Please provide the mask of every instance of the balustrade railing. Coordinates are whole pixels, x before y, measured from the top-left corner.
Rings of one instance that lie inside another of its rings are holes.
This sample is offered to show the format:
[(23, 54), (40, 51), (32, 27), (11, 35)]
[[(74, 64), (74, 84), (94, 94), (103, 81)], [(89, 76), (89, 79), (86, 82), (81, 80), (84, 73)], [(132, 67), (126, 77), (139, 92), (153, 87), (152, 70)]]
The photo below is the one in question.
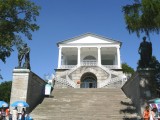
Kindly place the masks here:
[(110, 84), (116, 82), (121, 81), (123, 80), (118, 77), (114, 77), (116, 78), (113, 78), (106, 80), (103, 82), (99, 83), (98, 87), (101, 88), (106, 86)]
[(56, 81), (65, 85), (70, 86), (70, 85), (66, 80), (66, 79), (58, 77), (55, 77), (55, 81)]
[(65, 85), (75, 88), (76, 86), (76, 84), (74, 82), (67, 78), (68, 79), (66, 79), (59, 77), (55, 77), (55, 81), (56, 81)]
[(101, 88), (106, 86), (112, 83), (116, 82), (121, 81), (123, 85), (125, 83), (125, 79), (123, 78), (125, 78), (123, 74), (123, 73), (118, 72), (107, 68), (105, 66), (101, 65), (100, 67), (107, 72), (110, 71), (108, 72), (116, 75), (118, 76), (114, 78), (111, 78), (111, 76), (108, 78), (110, 79), (108, 79), (103, 82), (99, 83), (98, 87), (100, 87)]
[(62, 76), (60, 77), (67, 75), (68, 75), (77, 69), (79, 67), (76, 65), (71, 69), (67, 70), (63, 72), (58, 76)]
[(101, 65), (103, 66), (110, 69), (118, 69), (118, 65)]
[(61, 65), (61, 69), (70, 69), (75, 67), (76, 66), (78, 65)]
[(69, 78), (67, 74), (66, 78), (69, 84), (74, 88), (76, 88), (76, 83)]
[[(81, 66), (98, 66), (98, 62), (95, 60), (86, 60), (82, 62), (81, 61)], [(59, 68), (64, 69), (72, 69), (78, 65), (61, 65), (61, 67)], [(103, 66), (106, 68), (113, 69), (118, 69), (118, 66), (116, 65), (100, 65)]]
[(72, 68), (73, 69), (68, 70), (68, 71), (67, 75), (71, 74), (73, 72), (79, 67), (81, 66), (77, 66), (77, 65)]
[(109, 69), (107, 66), (103, 65), (100, 66), (103, 70), (108, 71), (108, 69), (111, 73), (117, 76), (122, 75), (122, 73), (120, 72), (118, 72), (114, 70)]
[[(110, 69), (116, 69), (119, 67), (116, 65), (102, 65), (100, 66), (98, 67), (100, 67), (107, 73), (109, 73), (109, 77), (103, 82), (98, 84), (98, 87), (101, 88), (106, 86), (112, 83), (117, 82), (122, 80), (120, 76), (118, 75), (122, 74), (113, 70)], [(64, 69), (71, 69), (64, 72), (56, 79), (57, 81), (58, 82), (59, 82), (68, 86), (70, 86), (74, 88), (76, 88), (76, 83), (70, 79), (68, 75), (74, 71), (78, 68), (78, 66), (76, 65), (61, 65), (61, 68)], [(95, 60), (83, 60), (83, 62), (81, 62), (81, 65), (79, 67), (81, 66), (98, 66), (97, 64), (97, 61)], [(113, 78), (111, 78), (111, 73), (117, 75), (117, 77)], [(63, 76), (66, 75), (66, 79), (60, 77)]]
[[(77, 69), (78, 67), (76, 64), (72, 69), (64, 71), (64, 72), (59, 75), (58, 76), (56, 80), (58, 81), (56, 82), (59, 82), (68, 86), (70, 86), (74, 88), (76, 87), (76, 83), (70, 79), (68, 75)], [(65, 76), (66, 76), (66, 79), (60, 77)]]
[(81, 66), (97, 66), (97, 61), (95, 60), (83, 60), (83, 62), (81, 62)]

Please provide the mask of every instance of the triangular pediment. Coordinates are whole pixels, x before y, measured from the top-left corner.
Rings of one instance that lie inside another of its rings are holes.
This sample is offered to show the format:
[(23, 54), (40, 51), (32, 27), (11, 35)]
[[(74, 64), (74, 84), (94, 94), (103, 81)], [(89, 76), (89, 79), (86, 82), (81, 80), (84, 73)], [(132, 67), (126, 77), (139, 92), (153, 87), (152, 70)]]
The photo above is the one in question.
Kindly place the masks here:
[(117, 44), (115, 43), (121, 44), (121, 42), (113, 40), (114, 39), (111, 39), (97, 35), (89, 33), (82, 35), (71, 39), (60, 42), (57, 44)]

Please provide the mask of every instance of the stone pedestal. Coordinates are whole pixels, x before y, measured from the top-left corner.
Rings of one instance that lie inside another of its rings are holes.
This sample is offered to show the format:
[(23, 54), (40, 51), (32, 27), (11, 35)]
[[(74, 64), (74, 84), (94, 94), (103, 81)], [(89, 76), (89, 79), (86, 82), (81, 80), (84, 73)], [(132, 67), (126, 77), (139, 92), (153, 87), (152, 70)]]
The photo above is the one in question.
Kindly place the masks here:
[(153, 98), (154, 96), (155, 98), (155, 95), (153, 91), (154, 83), (153, 85), (154, 81), (154, 70), (139, 70), (123, 85), (122, 89), (126, 95), (126, 96), (130, 98), (136, 107), (139, 114), (142, 115), (143, 112), (146, 105), (147, 105), (147, 101)]
[(28, 69), (14, 69), (13, 72), (13, 78), (12, 85), (11, 96), (10, 103), (14, 103), (12, 102), (19, 100), (27, 101), (27, 95), (29, 80), (30, 74), (30, 70)]
[(32, 72), (28, 69), (14, 69), (13, 72), (13, 79), (12, 84), (11, 95), (10, 104), (11, 104), (16, 101), (21, 100), (26, 101), (29, 105), (28, 112), (29, 112), (37, 105), (41, 102), (44, 97), (44, 90), (46, 82), (34, 73)]

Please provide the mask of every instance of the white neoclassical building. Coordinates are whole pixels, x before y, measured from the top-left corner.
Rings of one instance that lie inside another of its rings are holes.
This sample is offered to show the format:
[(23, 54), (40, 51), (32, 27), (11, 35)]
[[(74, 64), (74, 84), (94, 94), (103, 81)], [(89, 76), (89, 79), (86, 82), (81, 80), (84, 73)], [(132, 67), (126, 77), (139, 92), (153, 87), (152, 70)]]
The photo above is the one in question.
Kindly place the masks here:
[(58, 67), (59, 68), (55, 69), (56, 73), (56, 77), (55, 81), (56, 81), (55, 87), (59, 87), (64, 88), (68, 87), (77, 88), (95, 88), (114, 87), (121, 86), (124, 82), (125, 77), (122, 72), (121, 69), (120, 49), (122, 44), (120, 41), (116, 41), (112, 39), (89, 33), (60, 42), (56, 43), (59, 49), (58, 63)]

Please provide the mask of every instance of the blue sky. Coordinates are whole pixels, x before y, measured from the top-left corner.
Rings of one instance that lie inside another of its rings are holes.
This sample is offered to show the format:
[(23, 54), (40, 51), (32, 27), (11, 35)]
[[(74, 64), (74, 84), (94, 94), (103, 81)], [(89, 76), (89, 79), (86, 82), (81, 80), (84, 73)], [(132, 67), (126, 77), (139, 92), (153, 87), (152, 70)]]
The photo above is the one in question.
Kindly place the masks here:
[[(122, 62), (126, 62), (130, 66), (135, 69), (136, 69), (139, 58), (138, 49), (139, 45), (142, 40), (143, 35), (139, 38), (134, 34), (129, 34), (126, 27), (122, 11), (122, 6), (128, 4), (132, 3), (133, 0), (34, 0), (37, 5), (41, 6), (40, 15), (37, 19), (37, 23), (40, 27), (40, 29), (33, 33), (33, 39), (34, 40), (30, 41), (25, 38), (25, 40), (31, 48), (30, 58), (31, 64), (31, 70), (42, 78), (47, 74), (54, 73), (54, 69), (57, 68), (58, 60), (58, 49), (56, 43), (71, 38), (90, 32), (91, 33), (103, 36), (117, 40), (122, 42), (121, 53), (121, 58)], [(16, 49), (8, 59), (7, 57), (6, 65), (0, 61), (1, 74), (5, 80), (12, 80), (12, 72), (14, 68), (18, 65), (17, 52)], [(160, 35), (153, 34), (150, 38), (152, 42), (153, 46), (153, 53), (160, 61), (160, 52), (159, 54), (160, 48), (159, 46), (160, 42)]]

